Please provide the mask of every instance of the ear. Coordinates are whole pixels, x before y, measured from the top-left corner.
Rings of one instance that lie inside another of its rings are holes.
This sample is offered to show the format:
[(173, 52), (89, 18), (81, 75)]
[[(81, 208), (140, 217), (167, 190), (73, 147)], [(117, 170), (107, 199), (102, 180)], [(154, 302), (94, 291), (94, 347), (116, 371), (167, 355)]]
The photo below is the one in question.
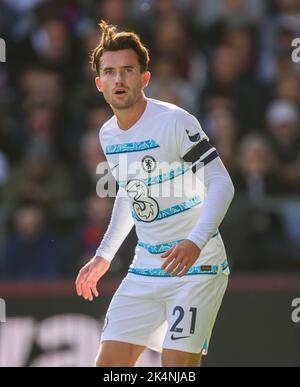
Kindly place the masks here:
[(100, 77), (96, 77), (95, 79), (95, 83), (97, 88), (99, 92), (102, 92), (102, 84), (101, 79)]
[(148, 71), (147, 71), (143, 73), (142, 80), (143, 87), (147, 87), (149, 82), (151, 78), (151, 73)]

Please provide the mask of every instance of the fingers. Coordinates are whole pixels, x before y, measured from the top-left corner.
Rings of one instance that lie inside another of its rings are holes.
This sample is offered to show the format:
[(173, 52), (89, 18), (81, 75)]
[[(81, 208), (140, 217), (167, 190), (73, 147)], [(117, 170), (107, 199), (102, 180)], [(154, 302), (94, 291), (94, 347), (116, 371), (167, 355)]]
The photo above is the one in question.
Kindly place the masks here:
[(170, 249), (162, 255), (161, 256), (162, 258), (166, 258), (165, 261), (161, 267), (161, 269), (165, 270), (166, 272), (170, 274), (176, 267), (179, 263), (180, 261), (178, 255), (178, 250), (175, 245), (174, 247)]
[(169, 274), (172, 276), (176, 276), (181, 277), (186, 274), (193, 264), (198, 258), (199, 254), (191, 251), (190, 246), (187, 246), (182, 243), (175, 246), (160, 256), (165, 259), (164, 263), (162, 264), (161, 269), (165, 270)]
[(82, 292), (83, 296), (86, 300), (93, 301), (94, 296), (97, 297), (98, 297), (99, 294), (97, 288), (97, 281), (94, 281), (89, 278), (87, 278), (85, 282), (82, 285)]
[(96, 285), (97, 285), (97, 282), (92, 282), (92, 291), (95, 296), (98, 297), (99, 295)]
[(93, 300), (92, 287), (92, 282), (87, 282), (86, 286), (87, 292), (86, 291), (87, 298), (85, 299), (89, 299), (87, 300), (91, 301)]
[(88, 274), (88, 270), (83, 268), (79, 273), (79, 274), (76, 280), (76, 289), (78, 296), (82, 296), (85, 299), (91, 301), (93, 300), (93, 295), (97, 298), (99, 294), (97, 290), (97, 278), (93, 279)]
[(182, 265), (181, 259), (177, 257), (177, 258), (173, 260), (173, 262), (164, 270), (168, 273), (171, 274), (174, 270), (175, 269), (179, 266), (177, 265)]
[(192, 265), (187, 258), (178, 258), (174, 260), (174, 261), (166, 270), (166, 272), (170, 274), (172, 276), (176, 276), (180, 273), (184, 271), (186, 273)]
[[(186, 260), (180, 251), (174, 247), (167, 252), (161, 256), (163, 257), (163, 255), (167, 256), (167, 258), (161, 267), (161, 269), (165, 270), (165, 271), (173, 276), (178, 275), (176, 274), (182, 270), (183, 270), (185, 263)], [(167, 255), (168, 252), (168, 257)]]
[(81, 290), (81, 286), (79, 280), (80, 282), (80, 276), (78, 275), (76, 279), (76, 283), (75, 281), (77, 295), (80, 296), (82, 295)]
[(184, 267), (182, 271), (180, 273), (179, 271), (178, 277), (180, 277), (180, 278), (186, 274), (191, 267), (192, 265), (192, 263), (187, 263)]
[(176, 246), (174, 246), (161, 255), (162, 259), (163, 258), (169, 257), (167, 256), (174, 250)]
[(171, 263), (176, 256), (177, 255), (176, 250), (176, 248), (173, 248), (171, 252), (171, 250), (171, 249), (167, 251), (170, 251), (170, 253), (167, 255), (165, 255), (169, 252), (167, 252), (160, 256), (163, 258), (165, 258), (168, 257), (167, 258), (161, 267), (161, 269), (165, 270), (167, 266)]
[(89, 293), (88, 282), (84, 281), (86, 282), (83, 282), (81, 286), (82, 290), (82, 296), (85, 300), (89, 299), (89, 296), (92, 297)]
[(187, 263), (186, 261), (185, 261), (181, 262), (180, 262), (176, 268), (172, 273), (171, 275), (174, 276), (178, 276), (176, 275), (181, 276), (177, 274), (181, 273), (185, 268)]
[(82, 294), (82, 285), (84, 282), (86, 275), (88, 271), (86, 268), (82, 268), (84, 269), (81, 269), (76, 279), (76, 289), (78, 296), (81, 296)]

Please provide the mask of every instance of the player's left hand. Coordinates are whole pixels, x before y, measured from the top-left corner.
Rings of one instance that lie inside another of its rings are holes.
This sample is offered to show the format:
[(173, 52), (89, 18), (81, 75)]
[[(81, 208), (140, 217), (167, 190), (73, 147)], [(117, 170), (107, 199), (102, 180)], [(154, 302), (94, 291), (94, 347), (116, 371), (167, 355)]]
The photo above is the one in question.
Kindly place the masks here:
[(161, 267), (163, 269), (172, 276), (176, 276), (181, 277), (186, 273), (195, 262), (198, 258), (201, 252), (200, 248), (193, 242), (189, 240), (185, 240), (174, 246), (163, 254), (161, 256), (165, 261)]

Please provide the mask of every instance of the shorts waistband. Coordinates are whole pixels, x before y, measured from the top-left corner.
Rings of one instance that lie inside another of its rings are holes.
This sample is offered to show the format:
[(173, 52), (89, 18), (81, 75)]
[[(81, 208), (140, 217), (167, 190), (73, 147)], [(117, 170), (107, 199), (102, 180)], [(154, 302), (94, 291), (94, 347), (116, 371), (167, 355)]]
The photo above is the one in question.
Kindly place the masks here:
[[(219, 270), (219, 268), (223, 271), (224, 271), (229, 267), (228, 262), (226, 258), (220, 265), (203, 265), (191, 267), (188, 271), (184, 276), (191, 275), (214, 275), (218, 274)], [(151, 268), (147, 269), (139, 268), (129, 268), (128, 273), (130, 273), (143, 276), (158, 277), (171, 277), (171, 275), (164, 270), (159, 268)]]

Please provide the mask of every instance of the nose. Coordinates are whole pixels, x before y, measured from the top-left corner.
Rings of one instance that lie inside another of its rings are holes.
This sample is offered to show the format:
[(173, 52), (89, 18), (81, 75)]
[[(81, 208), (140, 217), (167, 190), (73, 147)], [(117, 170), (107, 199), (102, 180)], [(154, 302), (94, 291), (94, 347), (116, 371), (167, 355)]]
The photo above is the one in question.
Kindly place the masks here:
[(122, 71), (118, 71), (117, 73), (116, 71), (116, 76), (115, 81), (116, 85), (122, 85), (123, 83), (123, 73)]

